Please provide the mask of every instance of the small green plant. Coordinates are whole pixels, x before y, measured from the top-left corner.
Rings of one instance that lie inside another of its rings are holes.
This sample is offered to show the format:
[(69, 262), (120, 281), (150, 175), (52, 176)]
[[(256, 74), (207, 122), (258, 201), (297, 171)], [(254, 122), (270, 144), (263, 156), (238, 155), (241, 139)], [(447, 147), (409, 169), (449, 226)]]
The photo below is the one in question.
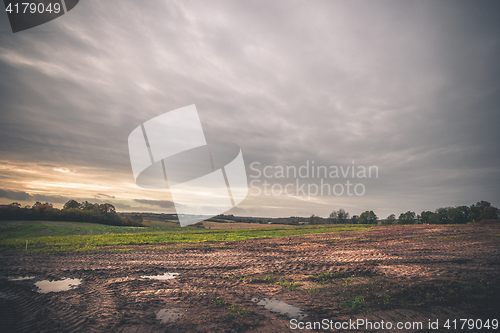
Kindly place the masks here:
[(337, 274), (332, 272), (323, 272), (323, 273), (316, 275), (309, 276), (309, 280), (313, 281), (314, 282), (318, 282), (324, 284), (328, 283), (329, 282), (333, 282), (336, 280)]
[(264, 277), (264, 281), (269, 282), (267, 283), (272, 283), (274, 281), (274, 277), (267, 275)]
[(229, 311), (233, 312), (234, 313), (238, 313), (236, 314), (242, 315), (246, 314), (247, 311), (242, 307), (235, 303), (234, 303), (229, 307)]
[(358, 313), (365, 307), (363, 295), (359, 295), (353, 300), (346, 300), (344, 303), (344, 307), (348, 308), (349, 309), (354, 313)]
[(321, 291), (322, 288), (318, 287), (313, 287), (309, 288), (306, 290), (308, 294), (311, 294), (316, 293), (320, 291)]
[(350, 278), (344, 278), (343, 281), (343, 283), (344, 281), (343, 286), (347, 287), (350, 282), (354, 281), (354, 279)]
[(228, 307), (228, 311), (226, 314), (226, 319), (231, 320), (233, 320), (240, 316), (242, 317), (246, 317), (248, 316), (250, 312), (245, 310), (244, 308), (239, 305), (235, 303), (233, 303)]
[(277, 282), (277, 284), (285, 287), (292, 291), (297, 290), (298, 287), (301, 286), (302, 286), (302, 284), (298, 282), (288, 281), (285, 279), (281, 279), (281, 280)]
[(383, 303), (385, 306), (389, 306), (392, 303), (391, 296), (387, 294), (384, 295), (385, 298), (383, 302)]
[(226, 301), (221, 297), (214, 297), (214, 304), (219, 305), (217, 306), (222, 306), (226, 304)]
[(334, 238), (330, 239), (326, 238), (327, 239), (323, 239), (323, 241), (328, 242), (339, 242), (340, 240), (340, 238)]
[(242, 281), (244, 281), (252, 278), (253, 277), (249, 274), (244, 275), (240, 276), (235, 275), (227, 277), (228, 280), (231, 281), (237, 280)]
[(239, 278), (240, 281), (244, 281), (248, 279), (251, 279), (251, 275), (249, 274), (245, 274), (247, 275), (241, 276)]

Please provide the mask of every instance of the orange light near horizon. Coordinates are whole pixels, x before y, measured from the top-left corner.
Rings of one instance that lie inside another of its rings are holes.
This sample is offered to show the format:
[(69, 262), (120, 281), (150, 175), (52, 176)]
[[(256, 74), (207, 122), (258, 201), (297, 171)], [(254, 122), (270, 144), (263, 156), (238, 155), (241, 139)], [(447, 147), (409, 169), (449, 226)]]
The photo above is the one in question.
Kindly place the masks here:
[[(4, 177), (0, 185), (0, 189), (7, 191), (24, 192), (32, 196), (25, 201), (20, 202), (24, 205), (32, 205), (36, 200), (49, 201), (51, 199), (35, 198), (35, 196), (53, 196), (55, 200), (75, 198), (81, 201), (87, 200), (91, 202), (95, 200), (109, 200), (115, 203), (128, 205), (132, 208), (125, 208), (126, 211), (159, 211), (164, 212), (169, 209), (139, 203), (134, 200), (138, 198), (145, 200), (160, 201), (164, 200), (171, 201), (168, 190), (148, 190), (137, 187), (132, 176), (126, 171), (120, 171), (72, 165), (50, 165), (20, 161), (0, 160), (0, 175)], [(0, 203), (7, 204), (15, 200), (0, 197)], [(101, 192), (110, 198), (97, 198)], [(55, 207), (60, 208), (63, 203), (53, 203)], [(147, 206), (148, 208), (139, 208), (139, 206)]]

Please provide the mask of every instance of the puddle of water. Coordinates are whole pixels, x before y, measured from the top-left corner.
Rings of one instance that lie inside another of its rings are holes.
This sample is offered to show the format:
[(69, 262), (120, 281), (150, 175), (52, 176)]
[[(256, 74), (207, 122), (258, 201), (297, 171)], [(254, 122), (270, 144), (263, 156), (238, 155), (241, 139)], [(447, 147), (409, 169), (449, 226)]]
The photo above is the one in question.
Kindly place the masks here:
[(173, 279), (179, 275), (179, 273), (169, 273), (167, 272), (162, 275), (146, 276), (141, 276), (141, 278), (155, 279), (158, 280), (166, 280)]
[(45, 280), (34, 283), (39, 288), (38, 292), (41, 293), (57, 292), (70, 290), (75, 288), (81, 284), (81, 279), (71, 279), (68, 278), (57, 281), (53, 281)]
[(256, 305), (264, 306), (268, 311), (275, 312), (286, 315), (291, 318), (303, 319), (308, 316), (298, 308), (294, 306), (274, 298), (267, 298), (259, 299), (254, 297), (250, 300), (253, 302), (258, 304)]
[(8, 280), (11, 281), (19, 281), (30, 280), (35, 278), (35, 276), (27, 276), (23, 277), (9, 277)]
[(181, 318), (183, 316), (181, 310), (179, 309), (162, 309), (156, 313), (156, 319), (161, 320), (163, 324), (164, 323), (174, 322)]

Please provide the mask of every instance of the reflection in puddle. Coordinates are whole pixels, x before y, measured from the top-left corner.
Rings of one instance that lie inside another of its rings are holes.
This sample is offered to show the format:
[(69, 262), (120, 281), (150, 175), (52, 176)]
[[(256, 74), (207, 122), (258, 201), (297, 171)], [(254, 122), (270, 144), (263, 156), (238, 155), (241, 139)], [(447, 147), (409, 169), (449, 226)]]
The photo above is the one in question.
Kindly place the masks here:
[(37, 282), (34, 284), (39, 288), (38, 292), (40, 293), (44, 293), (55, 292), (66, 291), (75, 288), (79, 285), (81, 284), (81, 279), (71, 279), (67, 278), (62, 280), (57, 281), (53, 281), (45, 280)]
[(30, 280), (35, 278), (35, 276), (27, 276), (23, 277), (9, 277), (8, 280), (11, 281), (19, 281)]
[(180, 309), (163, 309), (159, 311), (158, 311), (156, 315), (156, 319), (161, 320), (163, 324), (164, 323), (174, 322), (182, 317), (182, 314)]
[(268, 311), (275, 312), (286, 315), (291, 318), (303, 319), (308, 316), (298, 308), (294, 306), (273, 298), (270, 299), (268, 298), (259, 299), (254, 297), (250, 301), (255, 302), (259, 305), (264, 306)]
[(168, 273), (168, 272), (162, 275), (146, 276), (141, 276), (141, 278), (155, 279), (160, 280), (166, 280), (173, 279), (179, 275), (179, 273)]

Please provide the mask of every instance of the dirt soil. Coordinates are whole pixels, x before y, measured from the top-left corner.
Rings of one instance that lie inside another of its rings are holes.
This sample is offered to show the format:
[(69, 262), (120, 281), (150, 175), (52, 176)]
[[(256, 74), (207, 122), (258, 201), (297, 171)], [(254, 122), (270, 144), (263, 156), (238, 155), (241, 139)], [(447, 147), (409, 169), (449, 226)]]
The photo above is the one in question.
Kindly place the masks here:
[[(320, 321), (325, 318), (334, 322), (359, 319), (390, 322), (422, 321), (425, 329), (408, 329), (403, 332), (427, 331), (428, 319), (443, 321), (457, 318), (490, 319), (500, 307), (497, 295), (500, 273), (500, 225), (439, 226), (380, 226), (367, 231), (320, 234), (305, 236), (191, 245), (179, 248), (157, 246), (157, 249), (127, 251), (127, 246), (90, 253), (0, 253), (0, 331), (8, 332), (292, 332), (289, 315), (270, 311), (255, 301), (265, 298), (274, 298), (299, 308), (302, 312), (299, 321)], [(65, 278), (82, 279), (81, 285), (68, 291), (40, 293), (34, 283), (43, 280), (59, 280)], [(171, 280), (151, 280), (140, 276), (160, 275), (168, 272), (180, 274)], [(31, 280), (12, 281), (8, 278), (34, 276)], [(349, 332), (384, 331), (357, 329)], [(169, 314), (163, 322), (157, 316)], [(441, 329), (435, 331), (454, 331)]]

